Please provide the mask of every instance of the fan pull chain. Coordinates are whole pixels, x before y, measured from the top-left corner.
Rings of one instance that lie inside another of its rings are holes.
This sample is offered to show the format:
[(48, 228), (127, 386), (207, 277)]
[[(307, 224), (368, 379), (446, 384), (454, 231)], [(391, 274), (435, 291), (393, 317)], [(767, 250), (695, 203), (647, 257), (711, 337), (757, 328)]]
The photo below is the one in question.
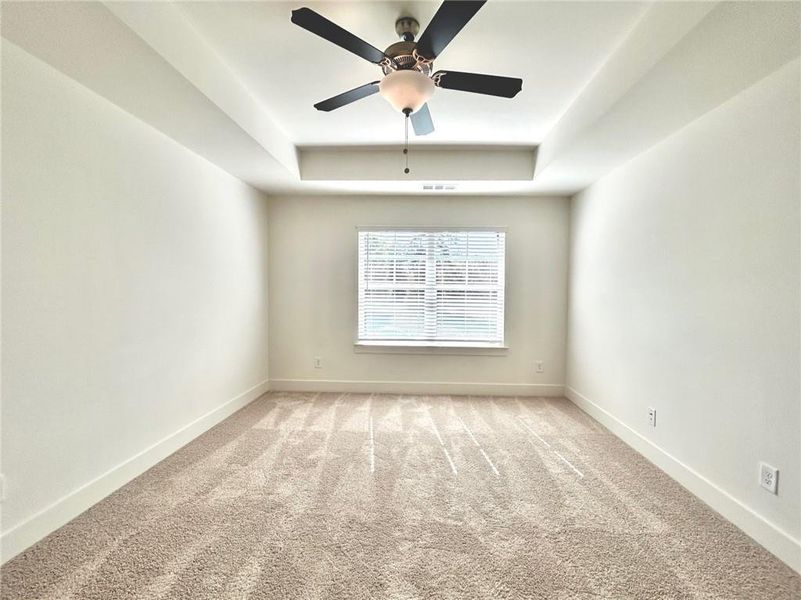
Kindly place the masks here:
[(409, 174), (410, 170), (408, 166), (408, 137), (408, 127), (409, 121), (410, 111), (404, 111), (405, 115), (405, 142), (403, 152), (405, 160), (405, 164), (404, 173)]

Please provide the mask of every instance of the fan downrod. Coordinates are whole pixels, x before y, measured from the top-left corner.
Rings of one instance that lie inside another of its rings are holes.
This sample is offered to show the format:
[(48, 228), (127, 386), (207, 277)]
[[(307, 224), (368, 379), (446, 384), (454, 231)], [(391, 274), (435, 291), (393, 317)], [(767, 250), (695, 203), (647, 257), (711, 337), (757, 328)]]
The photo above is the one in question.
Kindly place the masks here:
[(419, 32), (420, 28), (418, 21), (411, 17), (400, 17), (395, 24), (395, 31), (401, 40), (407, 42), (412, 42)]

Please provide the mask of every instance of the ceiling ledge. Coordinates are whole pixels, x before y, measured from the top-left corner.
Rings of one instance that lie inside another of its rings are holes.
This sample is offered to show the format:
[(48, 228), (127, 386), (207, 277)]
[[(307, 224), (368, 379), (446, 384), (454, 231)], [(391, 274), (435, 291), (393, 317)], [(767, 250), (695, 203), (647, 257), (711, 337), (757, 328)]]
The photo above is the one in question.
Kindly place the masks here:
[(339, 147), (308, 147), (300, 150), (300, 175), (302, 181), (414, 181), (418, 182), (467, 181), (531, 181), (534, 174), (537, 154), (536, 147), (440, 146), (411, 146), (409, 153), (409, 163), (410, 173), (404, 174), (405, 159), (401, 146)]
[(727, 2), (718, 4), (658, 3), (653, 5), (567, 111), (541, 145), (534, 179), (544, 186), (570, 183), (574, 192), (583, 189), (616, 167), (626, 162), (738, 94), (799, 56), (801, 49), (798, 35), (801, 7), (798, 3)]
[[(243, 122), (242, 107), (254, 108), (240, 93), (239, 109), (233, 95), (223, 99), (217, 88), (230, 80), (230, 71), (223, 83), (211, 81), (222, 75), (218, 66), (207, 75), (210, 81), (203, 81), (200, 73), (191, 71), (188, 60), (178, 61), (179, 52), (193, 52), (188, 46), (173, 45), (171, 59), (183, 65), (185, 73), (181, 72), (103, 4), (96, 2), (7, 2), (3, 4), (2, 37), (49, 65), (243, 181), (263, 190), (297, 180), (297, 159), (293, 145), (280, 139), (269, 127), (264, 117), (252, 116), (251, 126)], [(237, 115), (238, 123), (219, 104)], [(154, 8), (154, 3), (130, 3)], [(276, 135), (270, 144), (264, 137), (269, 135)]]
[(179, 7), (171, 2), (105, 2), (106, 7), (149, 45), (255, 140), (293, 175), (298, 175), (298, 158), (294, 144), (265, 108), (229, 68), (220, 57), (190, 23)]

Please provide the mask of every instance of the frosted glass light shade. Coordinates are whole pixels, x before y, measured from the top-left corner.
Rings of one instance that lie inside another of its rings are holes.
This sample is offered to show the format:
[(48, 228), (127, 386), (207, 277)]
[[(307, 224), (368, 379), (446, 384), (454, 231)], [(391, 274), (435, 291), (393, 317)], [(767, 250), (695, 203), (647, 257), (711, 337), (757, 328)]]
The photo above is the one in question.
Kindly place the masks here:
[(415, 70), (401, 70), (392, 72), (384, 77), (379, 84), (379, 92), (396, 110), (403, 112), (405, 108), (415, 112), (426, 103), (433, 93), (435, 87), (433, 82), (430, 78)]

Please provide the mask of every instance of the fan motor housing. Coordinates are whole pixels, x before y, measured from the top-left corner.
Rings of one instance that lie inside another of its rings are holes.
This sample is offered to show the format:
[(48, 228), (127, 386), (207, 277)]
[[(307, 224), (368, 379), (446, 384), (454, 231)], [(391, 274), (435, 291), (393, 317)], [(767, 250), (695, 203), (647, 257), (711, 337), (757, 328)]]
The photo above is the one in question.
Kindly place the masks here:
[(421, 61), (417, 59), (414, 52), (417, 46), (414, 40), (420, 30), (419, 22), (412, 17), (405, 16), (398, 19), (395, 24), (395, 30), (401, 41), (392, 44), (384, 51), (385, 55), (394, 61), (393, 65), (382, 65), (383, 73), (387, 75), (396, 70), (416, 70), (427, 76), (431, 75), (433, 64), (429, 61)]
[[(427, 76), (431, 76), (433, 62), (420, 62), (414, 56), (414, 51), (418, 45), (413, 41), (400, 41), (389, 46), (384, 52), (386, 56), (394, 60), (397, 65), (397, 70), (408, 70), (415, 69)], [(381, 66), (385, 75), (391, 73), (394, 69), (388, 66)]]

